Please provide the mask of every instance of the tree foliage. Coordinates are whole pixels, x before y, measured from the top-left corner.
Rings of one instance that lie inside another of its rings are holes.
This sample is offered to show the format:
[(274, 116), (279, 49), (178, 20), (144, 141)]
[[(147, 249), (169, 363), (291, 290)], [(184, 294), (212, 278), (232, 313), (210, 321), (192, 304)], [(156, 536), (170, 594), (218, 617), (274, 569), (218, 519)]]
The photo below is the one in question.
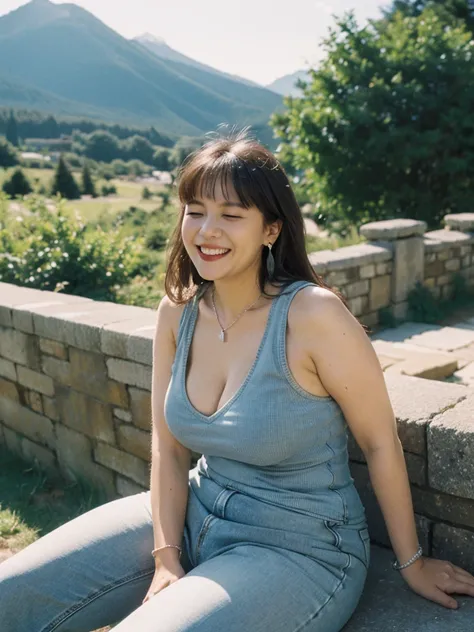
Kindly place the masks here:
[(10, 178), (4, 182), (2, 188), (5, 193), (11, 197), (22, 196), (26, 195), (32, 192), (32, 188), (22, 169), (17, 167), (13, 172)]
[(93, 181), (89, 167), (85, 162), (82, 169), (82, 193), (85, 195), (90, 195), (93, 197), (97, 197), (95, 186)]
[(287, 112), (273, 114), (271, 121), (276, 133), (283, 140), (278, 151), (296, 169), (327, 221), (338, 220), (341, 226), (386, 218), (407, 217), (426, 220), (429, 227), (437, 226), (445, 213), (471, 211), (474, 177), (474, 41), (464, 23), (451, 17), (446, 19), (437, 7), (429, 5), (418, 15), (407, 15), (399, 10), (360, 29), (351, 13), (339, 19), (324, 43), (326, 55), (318, 69), (310, 71), (310, 81), (298, 83), (303, 90), (302, 99), (286, 97)]
[(19, 146), (19, 141), (17, 123), (13, 112), (12, 110), (6, 124), (6, 138), (8, 142), (17, 147)]
[(7, 168), (18, 164), (18, 159), (15, 147), (4, 138), (0, 137), (0, 168)]
[(63, 198), (72, 199), (80, 198), (81, 195), (79, 187), (74, 178), (63, 156), (61, 154), (53, 179), (51, 191), (52, 195), (60, 194)]

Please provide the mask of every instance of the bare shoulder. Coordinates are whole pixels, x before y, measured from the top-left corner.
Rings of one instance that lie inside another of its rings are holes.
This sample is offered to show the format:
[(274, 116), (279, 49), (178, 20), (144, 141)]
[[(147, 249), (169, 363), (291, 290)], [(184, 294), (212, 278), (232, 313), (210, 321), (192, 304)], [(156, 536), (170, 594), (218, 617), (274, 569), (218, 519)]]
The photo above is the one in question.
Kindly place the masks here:
[(169, 331), (173, 339), (174, 343), (176, 343), (181, 316), (185, 307), (185, 304), (179, 305), (175, 303), (166, 295), (163, 296), (158, 307), (157, 317), (159, 322), (163, 324), (163, 327)]
[(304, 325), (305, 323), (309, 326), (317, 325), (320, 320), (326, 321), (329, 315), (344, 317), (345, 313), (351, 314), (345, 305), (335, 293), (328, 289), (315, 285), (311, 285), (303, 288), (297, 292), (291, 304), (289, 316), (300, 325)]

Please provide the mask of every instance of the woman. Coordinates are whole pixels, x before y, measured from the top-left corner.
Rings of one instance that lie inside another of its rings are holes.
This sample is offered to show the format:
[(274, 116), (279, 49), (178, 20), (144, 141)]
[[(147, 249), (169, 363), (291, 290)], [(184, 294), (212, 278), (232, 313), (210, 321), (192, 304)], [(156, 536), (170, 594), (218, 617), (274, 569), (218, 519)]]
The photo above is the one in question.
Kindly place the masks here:
[[(167, 296), (160, 303), (153, 349), (151, 490), (97, 507), (48, 534), (0, 566), (0, 628), (5, 632), (84, 632), (120, 620), (113, 632), (221, 632), (336, 632), (342, 628), (357, 606), (366, 578), (370, 549), (365, 513), (348, 468), (346, 427), (350, 428), (367, 459), (372, 483), (384, 514), (399, 569), (409, 586), (419, 594), (452, 609), (457, 606), (450, 593), (474, 594), (474, 577), (464, 570), (446, 562), (423, 557), (419, 547), (403, 453), (380, 365), (366, 332), (349, 311), (342, 296), (328, 288), (313, 271), (305, 253), (303, 219), (284, 170), (272, 154), (244, 133), (211, 141), (184, 161), (179, 180), (180, 215), (171, 243), (165, 284)], [(192, 450), (203, 455), (190, 471)]]

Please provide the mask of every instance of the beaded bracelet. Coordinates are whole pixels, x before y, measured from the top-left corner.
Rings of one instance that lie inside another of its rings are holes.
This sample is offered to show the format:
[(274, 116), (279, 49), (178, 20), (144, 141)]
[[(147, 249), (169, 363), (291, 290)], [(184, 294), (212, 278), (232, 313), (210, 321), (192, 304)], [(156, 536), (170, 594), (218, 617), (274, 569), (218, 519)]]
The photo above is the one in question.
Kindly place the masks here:
[(155, 556), (155, 554), (159, 551), (165, 548), (170, 547), (175, 548), (179, 550), (179, 554), (181, 557), (182, 550), (180, 546), (167, 544), (157, 548), (153, 549), (151, 553), (154, 558)]
[(401, 565), (395, 558), (395, 560), (392, 564), (392, 568), (395, 570), (401, 570), (408, 567), (409, 566), (422, 556), (423, 552), (422, 548), (420, 545), (417, 551), (413, 557), (411, 558), (405, 563)]

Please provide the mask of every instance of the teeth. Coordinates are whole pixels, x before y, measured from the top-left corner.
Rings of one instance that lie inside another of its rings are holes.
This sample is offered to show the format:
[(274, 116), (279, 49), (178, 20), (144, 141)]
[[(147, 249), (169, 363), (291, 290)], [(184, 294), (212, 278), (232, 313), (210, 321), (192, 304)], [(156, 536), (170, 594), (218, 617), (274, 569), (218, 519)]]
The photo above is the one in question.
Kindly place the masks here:
[(200, 247), (201, 251), (205, 254), (210, 255), (215, 255), (222, 254), (228, 252), (228, 249), (211, 249)]

